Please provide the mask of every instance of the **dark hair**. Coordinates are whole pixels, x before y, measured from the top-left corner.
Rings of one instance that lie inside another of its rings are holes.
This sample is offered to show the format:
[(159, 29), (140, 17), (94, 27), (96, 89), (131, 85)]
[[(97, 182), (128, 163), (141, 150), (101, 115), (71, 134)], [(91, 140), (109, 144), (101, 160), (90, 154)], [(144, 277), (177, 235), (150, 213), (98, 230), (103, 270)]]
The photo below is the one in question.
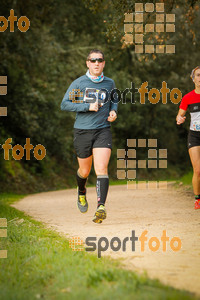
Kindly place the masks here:
[(94, 53), (98, 53), (102, 54), (102, 58), (104, 59), (104, 54), (101, 50), (95, 49), (94, 49), (90, 51), (87, 57), (87, 61), (89, 59), (91, 54)]

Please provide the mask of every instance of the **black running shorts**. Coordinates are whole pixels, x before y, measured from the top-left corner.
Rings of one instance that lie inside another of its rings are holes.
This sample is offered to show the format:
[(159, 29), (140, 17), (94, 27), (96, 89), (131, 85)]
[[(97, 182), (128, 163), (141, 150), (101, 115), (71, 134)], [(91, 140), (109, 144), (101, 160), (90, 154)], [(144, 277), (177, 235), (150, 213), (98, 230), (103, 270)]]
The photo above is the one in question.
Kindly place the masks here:
[(95, 148), (108, 148), (112, 149), (112, 138), (110, 126), (105, 128), (97, 129), (78, 129), (74, 128), (74, 146), (76, 153), (79, 158), (86, 158), (92, 155), (92, 149)]
[(200, 146), (200, 131), (197, 131), (189, 130), (188, 137), (188, 149), (192, 148), (190, 147)]

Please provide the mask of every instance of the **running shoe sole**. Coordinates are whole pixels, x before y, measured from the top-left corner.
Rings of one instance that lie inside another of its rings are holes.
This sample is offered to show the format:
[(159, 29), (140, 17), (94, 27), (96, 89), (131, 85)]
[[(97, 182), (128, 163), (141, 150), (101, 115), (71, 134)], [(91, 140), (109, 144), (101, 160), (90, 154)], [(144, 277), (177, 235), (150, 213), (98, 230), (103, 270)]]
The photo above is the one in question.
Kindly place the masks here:
[(93, 222), (98, 223), (102, 223), (103, 220), (106, 219), (106, 211), (102, 209), (100, 209), (96, 211), (95, 214), (93, 221)]
[(86, 204), (83, 206), (78, 200), (77, 202), (77, 206), (80, 212), (82, 213), (86, 213), (88, 210), (88, 203), (86, 199)]

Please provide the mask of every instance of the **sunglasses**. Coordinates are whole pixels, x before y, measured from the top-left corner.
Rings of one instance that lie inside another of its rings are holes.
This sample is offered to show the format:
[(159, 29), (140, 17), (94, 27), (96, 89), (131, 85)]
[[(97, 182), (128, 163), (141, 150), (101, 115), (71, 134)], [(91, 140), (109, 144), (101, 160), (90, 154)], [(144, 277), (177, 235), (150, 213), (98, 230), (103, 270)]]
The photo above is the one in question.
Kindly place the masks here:
[(95, 63), (97, 60), (97, 62), (101, 63), (105, 60), (102, 58), (92, 58), (87, 60), (91, 62), (91, 63)]

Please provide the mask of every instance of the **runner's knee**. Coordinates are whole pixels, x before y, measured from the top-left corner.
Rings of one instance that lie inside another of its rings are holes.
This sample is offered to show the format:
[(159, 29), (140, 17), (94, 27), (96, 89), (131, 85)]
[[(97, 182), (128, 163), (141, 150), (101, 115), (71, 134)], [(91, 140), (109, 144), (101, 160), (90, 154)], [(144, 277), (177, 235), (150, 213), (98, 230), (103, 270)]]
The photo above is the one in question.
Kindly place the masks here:
[(83, 178), (87, 178), (89, 176), (90, 170), (91, 169), (84, 168), (80, 169), (80, 167), (78, 171), (79, 173)]
[(95, 166), (95, 169), (96, 175), (103, 175), (107, 174), (107, 166), (103, 165), (105, 164), (101, 164), (97, 166)]

